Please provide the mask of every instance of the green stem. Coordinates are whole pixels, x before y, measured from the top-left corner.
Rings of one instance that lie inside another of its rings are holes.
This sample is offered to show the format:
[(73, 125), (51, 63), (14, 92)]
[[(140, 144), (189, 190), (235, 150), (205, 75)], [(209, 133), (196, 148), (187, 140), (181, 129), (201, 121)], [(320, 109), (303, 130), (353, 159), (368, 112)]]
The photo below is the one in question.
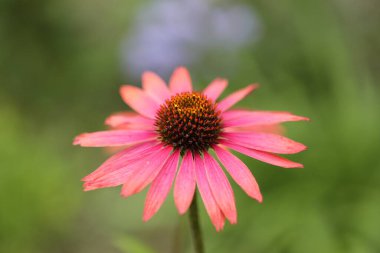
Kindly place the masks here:
[(179, 218), (178, 223), (174, 231), (174, 235), (172, 249), (172, 253), (177, 253), (184, 252), (180, 249), (182, 248), (183, 240), (184, 223), (182, 217)]
[(197, 203), (197, 197), (195, 193), (192, 203), (190, 207), (190, 216), (189, 214), (190, 221), (190, 225), (193, 239), (194, 247), (196, 253), (204, 253), (204, 245), (202, 237), (202, 232), (200, 227), (198, 210)]

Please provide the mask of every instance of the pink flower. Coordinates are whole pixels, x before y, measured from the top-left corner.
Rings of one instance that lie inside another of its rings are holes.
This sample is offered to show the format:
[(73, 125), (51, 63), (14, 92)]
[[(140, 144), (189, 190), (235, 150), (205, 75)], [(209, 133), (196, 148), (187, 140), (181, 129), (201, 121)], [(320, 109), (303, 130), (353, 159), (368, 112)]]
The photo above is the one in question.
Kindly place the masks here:
[[(150, 184), (146, 199), (143, 217), (144, 222), (148, 220), (160, 209), (174, 182), (174, 202), (180, 214), (184, 214), (192, 203), (196, 185), (213, 224), (218, 231), (222, 229), (226, 218), (232, 225), (238, 221), (233, 191), (221, 165), (248, 195), (261, 203), (262, 197), (257, 182), (246, 165), (229, 150), (234, 150), (263, 162), (286, 168), (303, 168), (302, 164), (285, 159), (275, 154), (295, 154), (307, 148), (302, 144), (281, 136), (280, 122), (308, 120), (309, 119), (284, 112), (230, 110), (230, 108), (254, 90), (258, 85), (250, 85), (233, 93), (220, 101), (216, 101), (227, 85), (226, 79), (216, 79), (202, 92), (193, 91), (189, 73), (185, 68), (179, 67), (173, 73), (168, 87), (160, 77), (151, 72), (145, 72), (142, 77), (143, 89), (128, 85), (122, 86), (120, 90), (122, 99), (137, 113), (128, 112), (111, 115), (105, 123), (115, 130), (81, 134), (75, 138), (74, 144), (89, 147), (105, 147), (126, 146), (123, 150), (109, 158), (96, 170), (83, 179), (85, 191), (101, 188), (122, 185), (121, 195), (127, 197), (139, 192)], [(210, 154), (211, 149), (215, 152), (216, 158)]]

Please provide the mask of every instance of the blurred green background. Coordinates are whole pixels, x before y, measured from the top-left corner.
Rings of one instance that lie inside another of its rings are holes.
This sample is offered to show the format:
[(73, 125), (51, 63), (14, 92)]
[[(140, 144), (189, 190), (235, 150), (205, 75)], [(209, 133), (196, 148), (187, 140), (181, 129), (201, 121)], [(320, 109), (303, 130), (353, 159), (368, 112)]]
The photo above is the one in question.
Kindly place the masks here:
[[(287, 170), (242, 157), (252, 170), (261, 187), (265, 202), (260, 204), (250, 199), (234, 184), (239, 220), (236, 226), (227, 225), (223, 232), (216, 234), (202, 206), (202, 223), (208, 252), (276, 253), (281, 252), (299, 253), (380, 252), (380, 101), (379, 97), (380, 65), (380, 3), (376, 0), (319, 0), (245, 1), (211, 1), (202, 15), (206, 16), (214, 10), (227, 10), (237, 5), (241, 9), (250, 10), (256, 25), (250, 37), (230, 47), (225, 43), (214, 43), (216, 38), (204, 38), (203, 32), (193, 38), (208, 42), (191, 44), (180, 60), (189, 68), (196, 88), (201, 89), (216, 76), (229, 78), (229, 92), (252, 82), (260, 82), (261, 88), (239, 106), (270, 110), (285, 110), (312, 118), (311, 123), (287, 123), (287, 135), (309, 146), (308, 151), (290, 158), (306, 165), (303, 170)], [(178, 217), (170, 196), (158, 214), (147, 224), (141, 221), (145, 193), (125, 199), (119, 198), (118, 187), (82, 193), (81, 178), (96, 168), (108, 155), (104, 150), (79, 148), (71, 145), (73, 137), (82, 132), (104, 129), (103, 120), (109, 113), (128, 109), (119, 99), (118, 88), (121, 83), (140, 84), (139, 73), (130, 70), (150, 62), (150, 57), (131, 56), (137, 49), (122, 46), (135, 38), (144, 25), (144, 8), (152, 7), (153, 1), (0, 0), (0, 252), (15, 253), (53, 252), (57, 253), (76, 252), (86, 253), (115, 252), (141, 253), (154, 252), (192, 252), (191, 240), (187, 227), (187, 217)], [(245, 23), (228, 25), (222, 13), (218, 19), (227, 39), (234, 38)], [(172, 58), (158, 47), (158, 66), (167, 80), (165, 60)], [(137, 43), (151, 51), (157, 40), (147, 31), (149, 44)], [(165, 40), (157, 42), (165, 44), (172, 34), (156, 28)], [(169, 17), (177, 11), (169, 9), (161, 15)]]

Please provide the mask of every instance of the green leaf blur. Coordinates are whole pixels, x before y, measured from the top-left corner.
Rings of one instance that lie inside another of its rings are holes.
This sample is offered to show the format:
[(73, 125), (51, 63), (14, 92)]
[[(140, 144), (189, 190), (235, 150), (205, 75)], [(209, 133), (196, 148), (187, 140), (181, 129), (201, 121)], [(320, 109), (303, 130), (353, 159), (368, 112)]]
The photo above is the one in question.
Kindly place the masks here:
[[(196, 88), (201, 89), (216, 76), (228, 78), (230, 85), (225, 94), (252, 82), (260, 82), (260, 88), (238, 106), (269, 110), (283, 110), (311, 118), (311, 122), (286, 123), (287, 135), (307, 145), (309, 150), (290, 158), (305, 165), (305, 169), (285, 169), (272, 166), (239, 155), (250, 167), (260, 185), (264, 200), (261, 205), (250, 199), (233, 182), (238, 210), (238, 225), (227, 225), (223, 232), (216, 233), (203, 209), (201, 214), (207, 252), (270, 253), (380, 253), (380, 98), (379, 84), (380, 80), (380, 3), (375, 0), (350, 1), (326, 0), (250, 1), (239, 1), (255, 9), (263, 25), (261, 39), (245, 47), (235, 56), (238, 60), (228, 72), (216, 62), (225, 57), (222, 51), (212, 57), (205, 56), (200, 65), (189, 67)], [(192, 252), (191, 241), (184, 217), (177, 215), (171, 195), (158, 214), (146, 224), (141, 220), (145, 192), (126, 199), (120, 197), (118, 188), (83, 193), (80, 179), (97, 167), (108, 155), (104, 150), (79, 148), (71, 145), (74, 136), (80, 133), (104, 129), (103, 121), (110, 113), (128, 109), (119, 98), (118, 87), (125, 82), (140, 85), (140, 81), (124, 75), (120, 63), (120, 43), (130, 29), (136, 10), (148, 1), (1, 0), (0, 8), (0, 252), (14, 253), (69, 252), (93, 253), (114, 252), (178, 252)]]

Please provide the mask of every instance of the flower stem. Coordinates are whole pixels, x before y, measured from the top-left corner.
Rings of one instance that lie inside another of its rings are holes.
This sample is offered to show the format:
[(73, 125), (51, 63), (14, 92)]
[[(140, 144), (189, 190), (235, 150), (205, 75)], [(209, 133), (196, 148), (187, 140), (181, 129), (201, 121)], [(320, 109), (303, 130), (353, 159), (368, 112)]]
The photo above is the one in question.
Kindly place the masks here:
[(174, 230), (174, 235), (172, 247), (172, 253), (179, 253), (184, 251), (182, 249), (181, 251), (183, 244), (183, 235), (186, 223), (185, 225), (184, 221), (181, 216)]
[(199, 218), (197, 203), (197, 196), (195, 193), (192, 203), (190, 207), (190, 216), (189, 214), (190, 221), (190, 225), (193, 239), (194, 247), (196, 253), (204, 253), (204, 245), (202, 237), (202, 233), (200, 225)]

